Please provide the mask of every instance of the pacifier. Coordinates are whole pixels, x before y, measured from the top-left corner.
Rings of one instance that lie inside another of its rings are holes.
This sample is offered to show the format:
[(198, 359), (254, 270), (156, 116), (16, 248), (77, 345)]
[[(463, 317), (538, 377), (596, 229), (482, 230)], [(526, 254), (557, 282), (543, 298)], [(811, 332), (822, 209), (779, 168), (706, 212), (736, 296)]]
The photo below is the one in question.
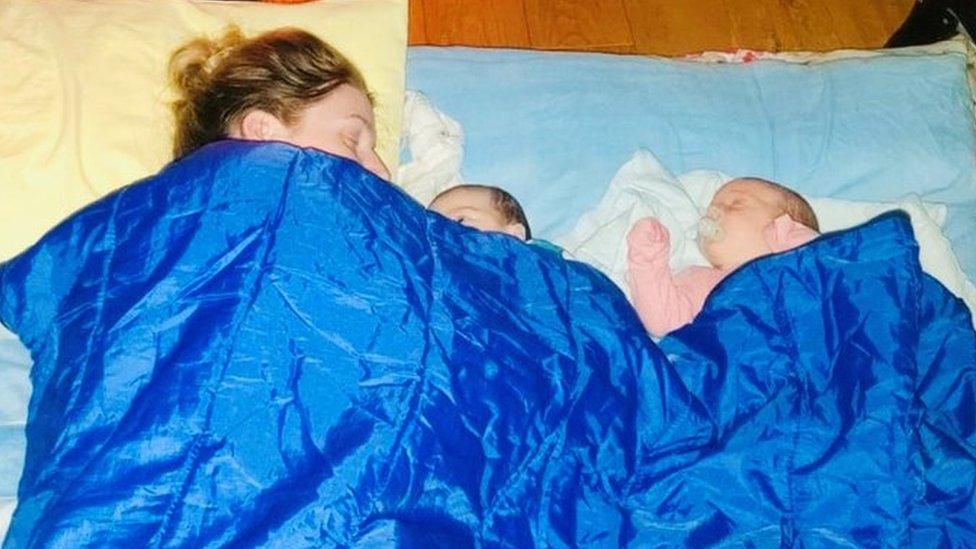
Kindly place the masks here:
[(699, 219), (698, 226), (698, 240), (713, 241), (719, 240), (724, 236), (719, 222), (722, 211), (716, 208), (709, 207), (706, 211), (704, 216)]

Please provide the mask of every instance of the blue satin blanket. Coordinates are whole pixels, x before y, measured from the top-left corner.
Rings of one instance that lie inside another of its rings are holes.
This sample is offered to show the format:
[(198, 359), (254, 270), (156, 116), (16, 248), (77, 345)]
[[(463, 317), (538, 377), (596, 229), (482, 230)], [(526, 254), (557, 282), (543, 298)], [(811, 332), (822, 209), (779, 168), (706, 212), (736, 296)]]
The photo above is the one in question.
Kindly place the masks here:
[(723, 281), (696, 322), (654, 345), (621, 293), (596, 270), (506, 236), (475, 232), (426, 211), (401, 192), (343, 159), (282, 145), (222, 141), (76, 213), (25, 253), (0, 267), (0, 317), (31, 350), (34, 360), (25, 465), (17, 509), (4, 547), (271, 546), (527, 547), (712, 545), (803, 546), (976, 545), (976, 343), (966, 307), (920, 270), (908, 218), (894, 213), (787, 253), (753, 262)]

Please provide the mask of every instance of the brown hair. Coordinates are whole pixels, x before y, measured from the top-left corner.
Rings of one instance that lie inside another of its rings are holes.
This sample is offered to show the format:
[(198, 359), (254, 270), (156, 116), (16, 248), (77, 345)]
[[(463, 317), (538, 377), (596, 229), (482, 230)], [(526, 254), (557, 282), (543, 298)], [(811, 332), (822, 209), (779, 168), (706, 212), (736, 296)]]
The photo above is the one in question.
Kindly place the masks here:
[(525, 240), (530, 240), (532, 237), (529, 223), (522, 207), (518, 201), (508, 192), (498, 187), (486, 185), (474, 184), (463, 184), (448, 189), (438, 194), (430, 203), (432, 204), (442, 197), (446, 196), (455, 191), (463, 189), (478, 190), (486, 191), (490, 193), (494, 205), (499, 211), (507, 223), (521, 224), (525, 229)]
[(198, 38), (183, 45), (172, 54), (168, 68), (170, 82), (179, 96), (171, 105), (175, 118), (174, 157), (178, 158), (206, 144), (226, 137), (228, 128), (250, 109), (258, 109), (268, 112), (286, 124), (292, 124), (303, 108), (343, 84), (349, 84), (367, 93), (364, 80), (356, 68), (336, 50), (311, 33), (295, 28), (283, 28), (246, 39), (237, 27), (229, 27), (218, 39)]
[(819, 232), (819, 223), (815, 213), (807, 200), (798, 193), (791, 189), (778, 183), (757, 177), (744, 178), (765, 184), (780, 192), (783, 199), (782, 207), (784, 213), (788, 215), (795, 221), (815, 231)]

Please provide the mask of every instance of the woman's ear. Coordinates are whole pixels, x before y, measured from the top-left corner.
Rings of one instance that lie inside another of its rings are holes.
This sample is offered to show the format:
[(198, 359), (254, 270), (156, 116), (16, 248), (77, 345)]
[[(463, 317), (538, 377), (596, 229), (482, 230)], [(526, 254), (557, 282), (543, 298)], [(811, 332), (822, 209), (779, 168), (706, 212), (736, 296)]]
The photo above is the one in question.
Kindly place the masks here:
[[(271, 113), (258, 109), (251, 109), (240, 119), (239, 132), (232, 132), (231, 137), (236, 137), (248, 140), (264, 141), (283, 140), (287, 135), (287, 128), (284, 123)], [(237, 133), (240, 135), (233, 135)]]
[(524, 241), (526, 240), (526, 230), (525, 226), (521, 223), (510, 223), (504, 227), (503, 232)]

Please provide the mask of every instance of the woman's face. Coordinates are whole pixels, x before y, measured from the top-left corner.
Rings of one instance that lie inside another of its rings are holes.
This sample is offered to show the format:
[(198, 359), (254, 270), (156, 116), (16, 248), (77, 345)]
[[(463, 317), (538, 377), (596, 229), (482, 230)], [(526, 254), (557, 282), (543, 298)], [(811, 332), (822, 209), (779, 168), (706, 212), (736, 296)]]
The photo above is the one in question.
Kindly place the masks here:
[(303, 109), (292, 124), (286, 125), (272, 115), (259, 110), (251, 111), (244, 115), (237, 130), (229, 133), (231, 137), (258, 140), (279, 140), (298, 146), (314, 148), (355, 161), (379, 177), (389, 180), (389, 171), (375, 151), (376, 139), (372, 105), (364, 92), (351, 85), (343, 84)]
[(287, 135), (283, 140), (302, 147), (311, 147), (355, 161), (371, 172), (388, 181), (390, 177), (389, 171), (375, 151), (376, 138), (372, 105), (364, 92), (351, 85), (343, 84), (325, 96), (317, 100), (301, 111), (296, 121), (286, 128)]

